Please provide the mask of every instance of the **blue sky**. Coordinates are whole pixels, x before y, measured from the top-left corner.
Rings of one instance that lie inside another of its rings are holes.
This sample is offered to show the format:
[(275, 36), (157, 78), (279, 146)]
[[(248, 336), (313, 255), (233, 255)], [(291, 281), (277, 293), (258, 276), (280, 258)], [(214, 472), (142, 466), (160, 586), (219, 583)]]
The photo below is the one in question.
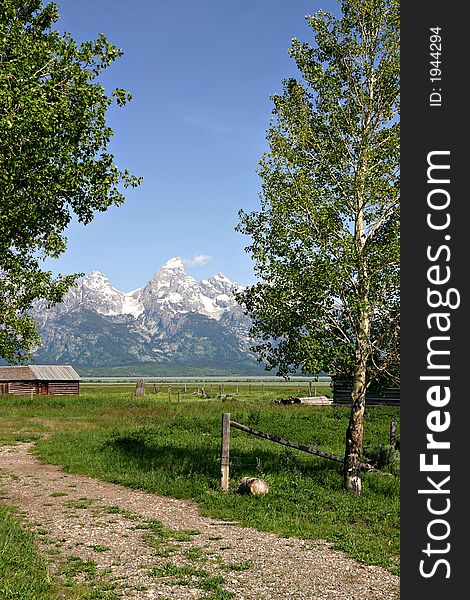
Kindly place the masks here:
[(125, 108), (110, 110), (108, 121), (115, 133), (111, 148), (118, 165), (145, 179), (137, 190), (126, 190), (126, 203), (100, 214), (86, 227), (73, 223), (67, 231), (70, 247), (58, 261), (48, 261), (45, 265), (55, 273), (102, 271), (116, 287), (126, 292), (142, 286), (167, 259), (178, 255), (187, 260), (187, 271), (199, 280), (219, 271), (241, 284), (245, 285), (255, 282), (251, 258), (243, 251), (250, 239), (234, 231), (238, 218), (238, 209), (255, 210), (259, 205), (260, 178), (256, 173), (258, 162), (267, 147), (265, 137), (272, 110), (270, 95), (281, 91), (281, 79), (298, 74), (287, 52), (293, 36), (312, 43), (313, 39), (304, 17), (321, 9), (337, 12), (338, 2), (328, 0), (134, 0), (65, 0), (59, 2), (60, 18), (57, 27), (79, 41), (95, 39), (101, 32), (125, 53), (103, 76), (102, 81), (106, 88), (122, 87), (133, 94), (133, 100)]

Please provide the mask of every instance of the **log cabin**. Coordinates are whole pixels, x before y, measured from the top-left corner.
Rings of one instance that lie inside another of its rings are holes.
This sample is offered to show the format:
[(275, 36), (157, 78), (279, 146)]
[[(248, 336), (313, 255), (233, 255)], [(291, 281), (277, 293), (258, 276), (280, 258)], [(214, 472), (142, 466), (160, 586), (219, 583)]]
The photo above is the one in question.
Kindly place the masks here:
[(5, 393), (21, 395), (78, 395), (80, 378), (77, 372), (69, 365), (26, 365), (24, 366), (0, 366), (0, 394)]

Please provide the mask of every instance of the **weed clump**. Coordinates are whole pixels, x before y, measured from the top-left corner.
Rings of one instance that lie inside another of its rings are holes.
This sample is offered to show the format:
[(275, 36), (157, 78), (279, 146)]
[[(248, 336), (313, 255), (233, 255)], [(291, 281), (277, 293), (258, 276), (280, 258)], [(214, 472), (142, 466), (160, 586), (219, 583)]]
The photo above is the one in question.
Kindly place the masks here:
[(374, 449), (366, 455), (368, 460), (376, 469), (386, 471), (394, 475), (400, 475), (400, 451), (392, 446), (384, 446), (379, 444), (374, 447)]

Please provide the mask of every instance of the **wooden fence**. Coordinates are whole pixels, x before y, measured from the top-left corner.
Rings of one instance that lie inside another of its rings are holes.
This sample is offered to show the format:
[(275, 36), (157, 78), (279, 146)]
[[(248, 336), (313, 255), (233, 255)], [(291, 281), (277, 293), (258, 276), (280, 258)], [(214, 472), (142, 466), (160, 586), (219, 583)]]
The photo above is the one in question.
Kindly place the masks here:
[[(262, 432), (230, 420), (230, 413), (222, 413), (222, 420), (221, 462), (221, 489), (228, 492), (229, 484), (230, 452), (230, 435), (231, 427), (259, 438), (264, 439), (314, 455), (327, 459), (342, 463), (345, 458), (325, 452), (313, 447), (287, 440), (279, 436)], [(367, 471), (371, 470), (371, 466), (367, 464), (361, 463), (361, 469)]]

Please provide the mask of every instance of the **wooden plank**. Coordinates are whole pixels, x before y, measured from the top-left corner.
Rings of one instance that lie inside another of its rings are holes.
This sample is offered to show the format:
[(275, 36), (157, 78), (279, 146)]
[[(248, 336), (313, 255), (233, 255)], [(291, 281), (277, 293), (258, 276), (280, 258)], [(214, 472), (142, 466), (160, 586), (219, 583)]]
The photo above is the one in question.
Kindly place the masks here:
[(313, 405), (331, 405), (333, 401), (324, 396), (315, 396), (311, 397), (300, 397), (300, 403), (302, 404)]
[(37, 382), (31, 381), (17, 381), (13, 382), (9, 382), (8, 391), (11, 394), (20, 395), (24, 395), (37, 394)]
[(231, 424), (230, 417), (230, 413), (223, 413), (222, 418), (222, 432), (221, 455), (221, 487), (222, 491), (227, 492), (229, 487), (229, 472), (230, 450), (230, 430)]
[(43, 382), (43, 393), (51, 395), (78, 395), (79, 391), (79, 386), (78, 382), (68, 381), (62, 381), (60, 382)]

